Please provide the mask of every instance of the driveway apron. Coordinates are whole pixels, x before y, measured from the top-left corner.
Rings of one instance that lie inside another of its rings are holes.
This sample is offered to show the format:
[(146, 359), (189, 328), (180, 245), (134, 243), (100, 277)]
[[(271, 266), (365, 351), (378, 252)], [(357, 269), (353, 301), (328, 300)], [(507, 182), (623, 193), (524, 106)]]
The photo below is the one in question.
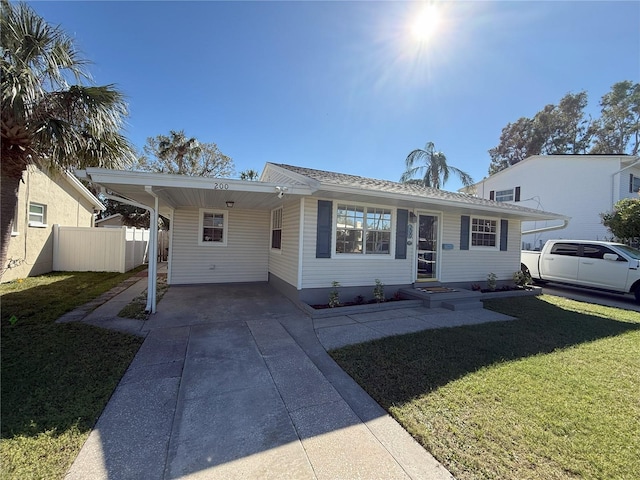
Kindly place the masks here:
[(292, 303), (266, 284), (237, 285), (173, 286), (165, 295), (156, 314), (144, 324), (146, 338), (66, 477), (70, 479), (175, 479), (265, 479), (269, 478), (322, 479), (405, 479), (409, 478), (440, 479), (453, 477), (420, 446), (330, 358), (316, 337), (311, 320)]

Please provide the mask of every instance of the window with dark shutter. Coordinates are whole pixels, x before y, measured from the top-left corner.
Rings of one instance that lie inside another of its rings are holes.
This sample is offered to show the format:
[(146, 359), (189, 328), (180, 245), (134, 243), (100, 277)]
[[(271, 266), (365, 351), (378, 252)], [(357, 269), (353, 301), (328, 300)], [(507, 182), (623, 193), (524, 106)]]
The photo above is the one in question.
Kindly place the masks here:
[(521, 188), (522, 187), (518, 186), (516, 187), (515, 188), (515, 202), (520, 202), (521, 194)]
[(495, 199), (495, 192), (496, 191), (492, 190), (491, 189), (489, 197), (491, 201)]

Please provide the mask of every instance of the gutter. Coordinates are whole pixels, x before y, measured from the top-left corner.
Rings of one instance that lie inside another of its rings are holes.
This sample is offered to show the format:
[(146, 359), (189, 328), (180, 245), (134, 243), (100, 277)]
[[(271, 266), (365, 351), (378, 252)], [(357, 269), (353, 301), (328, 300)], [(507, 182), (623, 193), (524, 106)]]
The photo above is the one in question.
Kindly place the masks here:
[(570, 219), (564, 219), (562, 225), (551, 226), (539, 228), (521, 232), (521, 235), (530, 234), (534, 234), (562, 229), (566, 228), (568, 226)]
[(157, 273), (158, 229), (158, 218), (159, 198), (154, 192), (152, 186), (145, 186), (145, 191), (151, 195), (154, 199), (154, 209), (150, 211), (151, 215), (150, 228), (150, 248), (148, 273), (149, 281), (149, 287), (147, 293), (147, 304), (146, 311), (152, 313), (156, 312)]
[[(106, 198), (146, 210), (150, 212), (151, 221), (150, 230), (150, 244), (148, 258), (148, 276), (147, 299), (145, 310), (147, 312), (155, 313), (156, 301), (156, 295), (155, 295), (157, 283), (156, 275), (157, 267), (157, 210), (158, 198), (151, 192), (150, 192), (155, 198), (156, 209), (125, 198), (110, 194), (104, 191), (100, 193)], [(153, 228), (154, 219), (155, 221), (155, 235)]]

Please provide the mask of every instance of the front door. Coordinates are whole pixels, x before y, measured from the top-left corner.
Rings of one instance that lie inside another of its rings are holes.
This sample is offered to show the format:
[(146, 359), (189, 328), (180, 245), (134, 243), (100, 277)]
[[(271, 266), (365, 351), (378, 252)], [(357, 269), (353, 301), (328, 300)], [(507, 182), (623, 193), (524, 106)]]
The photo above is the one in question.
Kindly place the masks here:
[(433, 281), (437, 280), (439, 256), (438, 246), (439, 244), (438, 237), (439, 225), (438, 216), (429, 214), (419, 214), (417, 225), (418, 234), (417, 243), (417, 281)]

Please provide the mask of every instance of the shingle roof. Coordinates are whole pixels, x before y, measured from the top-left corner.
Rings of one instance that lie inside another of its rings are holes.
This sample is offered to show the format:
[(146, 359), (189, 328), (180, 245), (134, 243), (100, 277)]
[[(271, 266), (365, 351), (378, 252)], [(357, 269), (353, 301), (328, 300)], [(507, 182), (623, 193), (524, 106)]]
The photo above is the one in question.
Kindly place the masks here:
[(498, 208), (514, 212), (525, 212), (550, 215), (558, 217), (561, 215), (520, 206), (509, 203), (483, 199), (478, 197), (463, 193), (459, 193), (411, 184), (407, 184), (340, 173), (295, 166), (283, 164), (271, 163), (276, 166), (317, 181), (324, 186), (337, 186), (358, 189), (392, 193), (414, 197), (418, 197), (422, 200), (429, 199), (466, 205), (470, 206)]

